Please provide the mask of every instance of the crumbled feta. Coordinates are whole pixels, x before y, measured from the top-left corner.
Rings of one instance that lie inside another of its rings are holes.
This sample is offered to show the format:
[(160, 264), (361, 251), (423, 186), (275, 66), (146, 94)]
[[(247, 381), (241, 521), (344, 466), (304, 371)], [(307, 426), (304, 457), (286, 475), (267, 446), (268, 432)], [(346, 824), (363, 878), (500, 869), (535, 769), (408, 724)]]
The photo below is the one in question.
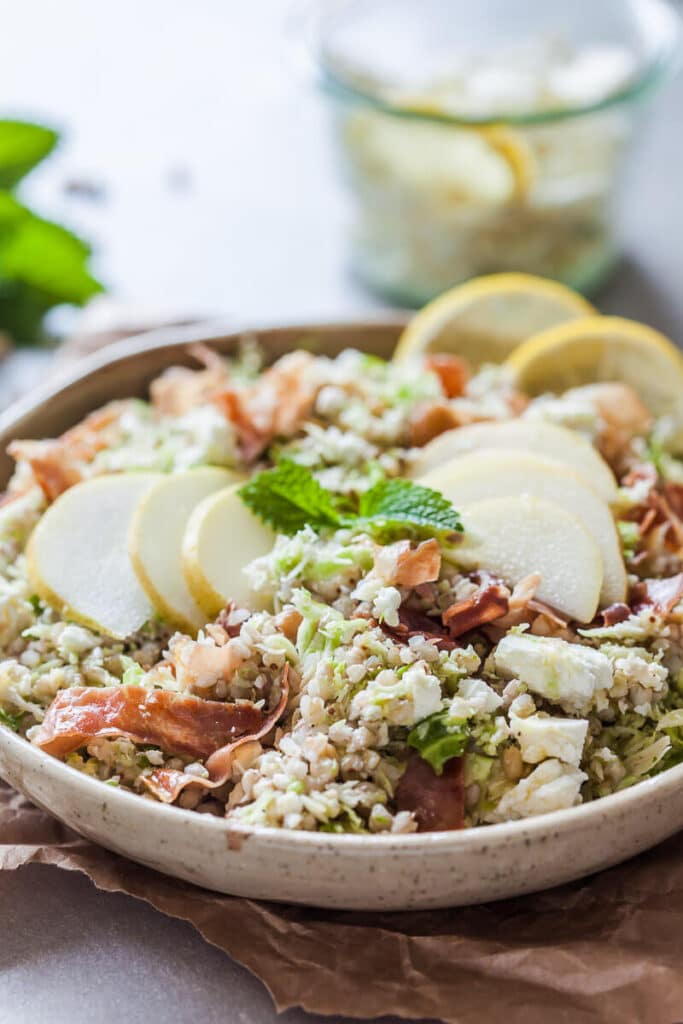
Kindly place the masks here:
[(414, 723), (440, 710), (441, 705), (441, 686), (437, 677), (429, 673), (423, 664), (418, 663), (408, 668), (403, 677), (403, 681), (409, 692), (412, 692)]
[(504, 794), (495, 810), (487, 819), (492, 822), (512, 820), (569, 808), (581, 802), (580, 787), (587, 777), (584, 772), (551, 758), (543, 762), (527, 776)]
[(467, 718), (477, 716), (491, 715), (501, 707), (503, 702), (501, 697), (487, 684), (482, 680), (474, 678), (465, 678), (460, 682), (457, 694), (452, 700), (450, 708), (451, 714), (457, 718)]
[(588, 721), (584, 719), (570, 719), (545, 716), (536, 714), (525, 718), (510, 715), (510, 726), (512, 734), (519, 742), (523, 760), (528, 763), (537, 764), (549, 758), (554, 758), (578, 768), (580, 763), (588, 728)]
[(505, 677), (515, 677), (525, 683), (529, 690), (558, 705), (569, 713), (586, 713), (596, 702), (602, 702), (612, 685), (612, 667), (609, 659), (603, 654), (591, 648), (557, 639), (509, 634), (500, 641), (494, 655), (496, 670)]
[(376, 677), (368, 682), (367, 686), (353, 697), (350, 712), (351, 719), (359, 719), (364, 722), (372, 722), (383, 719), (390, 724), (411, 726), (441, 709), (442, 699), (441, 683), (437, 677), (429, 672), (424, 662), (416, 662), (399, 675), (392, 670), (386, 669), (379, 672)]
[(99, 642), (99, 638), (88, 630), (74, 624), (68, 624), (62, 630), (59, 636), (58, 644), (59, 648), (67, 654), (79, 655), (91, 650), (97, 646)]

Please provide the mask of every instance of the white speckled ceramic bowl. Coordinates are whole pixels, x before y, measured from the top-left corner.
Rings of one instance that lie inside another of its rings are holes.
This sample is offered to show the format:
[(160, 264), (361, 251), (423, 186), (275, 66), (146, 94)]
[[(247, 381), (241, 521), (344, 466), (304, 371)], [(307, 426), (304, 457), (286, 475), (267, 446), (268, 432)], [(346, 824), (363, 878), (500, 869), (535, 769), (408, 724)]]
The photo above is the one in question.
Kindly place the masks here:
[[(463, 832), (400, 836), (364, 836), (297, 833), (270, 829), (251, 832), (233, 829), (223, 820), (168, 807), (107, 786), (67, 767), (0, 726), (0, 775), (15, 788), (92, 841), (167, 874), (225, 893), (341, 909), (410, 909), (465, 905), (519, 895), (566, 882), (618, 863), (668, 837), (683, 826), (683, 765), (621, 793), (577, 808), (519, 822), (489, 826)], [(112, 398), (144, 394), (148, 382), (166, 366), (188, 361), (182, 348), (190, 341), (204, 340), (227, 353), (239, 336), (219, 329), (182, 329), (163, 331), (122, 343), (79, 364), (77, 369), (0, 415), (0, 446), (2, 453), (11, 437), (48, 437), (67, 428), (90, 410)], [(390, 354), (401, 326), (398, 322), (265, 329), (256, 333), (272, 358), (300, 344), (330, 355), (349, 345), (382, 355)], [(11, 470), (10, 459), (1, 455), (0, 472), (3, 485)]]

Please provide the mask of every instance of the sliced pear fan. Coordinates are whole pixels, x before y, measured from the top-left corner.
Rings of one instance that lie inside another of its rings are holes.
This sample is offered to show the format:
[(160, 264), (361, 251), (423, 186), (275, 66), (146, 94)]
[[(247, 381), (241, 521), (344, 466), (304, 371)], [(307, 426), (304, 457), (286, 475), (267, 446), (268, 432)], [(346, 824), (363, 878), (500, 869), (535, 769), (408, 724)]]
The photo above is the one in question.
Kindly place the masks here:
[(574, 469), (607, 502), (613, 501), (616, 493), (616, 481), (607, 463), (587, 440), (568, 428), (549, 423), (517, 419), (509, 421), (472, 424), (448, 431), (438, 436), (420, 451), (413, 465), (412, 476), (419, 477), (436, 467), (474, 451), (482, 449), (511, 449), (524, 451), (553, 459)]
[(188, 522), (182, 545), (183, 570), (190, 592), (207, 616), (214, 616), (231, 600), (244, 607), (255, 608), (264, 606), (251, 590), (243, 570), (250, 561), (271, 551), (275, 538), (274, 533), (249, 511), (240, 498), (237, 487), (231, 487), (205, 498), (193, 511)]
[(61, 495), (47, 510), (31, 535), (27, 551), (27, 566), (30, 583), (39, 596), (63, 615), (99, 632), (122, 639), (133, 633), (154, 615), (154, 610), (135, 573), (128, 554), (128, 537), (130, 524), (139, 502), (161, 477), (155, 473), (123, 473), (110, 476), (101, 476), (74, 486)]
[(542, 583), (536, 594), (540, 599), (572, 619), (585, 623), (592, 620), (597, 610), (602, 581), (602, 568), (599, 550), (595, 541), (576, 516), (551, 502), (528, 496), (492, 498), (470, 505), (461, 512), (465, 531), (457, 552), (458, 563), (468, 569), (481, 568), (492, 572), (512, 586), (531, 573), (541, 573)]
[(593, 537), (598, 546), (604, 579), (602, 584), (601, 601), (606, 605), (625, 600), (627, 579), (619, 539), (610, 509), (576, 472), (556, 461), (517, 451), (506, 452), (483, 450), (462, 457), (434, 470), (421, 479), (421, 483), (440, 491), (460, 512), (476, 502), (490, 498), (506, 498), (526, 494), (551, 502), (577, 517)]
[(133, 518), (129, 539), (131, 560), (139, 580), (158, 613), (178, 628), (194, 632), (206, 622), (206, 616), (193, 597), (185, 579), (182, 562), (182, 541), (188, 521), (195, 507), (207, 496), (236, 483), (240, 476), (223, 468), (203, 467), (165, 477), (155, 484), (143, 498)]

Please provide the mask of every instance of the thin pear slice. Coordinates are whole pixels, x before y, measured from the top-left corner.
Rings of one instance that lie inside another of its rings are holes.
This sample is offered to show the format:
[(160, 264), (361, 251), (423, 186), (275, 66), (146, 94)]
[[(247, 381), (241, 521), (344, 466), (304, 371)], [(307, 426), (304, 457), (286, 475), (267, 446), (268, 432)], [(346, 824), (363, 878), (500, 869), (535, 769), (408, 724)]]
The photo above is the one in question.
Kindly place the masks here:
[(185, 532), (182, 548), (183, 569), (188, 586), (195, 600), (207, 616), (215, 616), (230, 600), (243, 607), (256, 609), (264, 605), (251, 590), (243, 570), (250, 561), (266, 554), (272, 549), (275, 538), (273, 531), (252, 514), (242, 501), (238, 493), (238, 487), (234, 486), (207, 497), (195, 508), (189, 519)]
[(30, 582), (37, 594), (67, 619), (76, 621), (96, 631), (118, 638), (125, 638), (137, 630), (154, 615), (154, 610), (135, 573), (128, 554), (128, 534), (131, 521), (139, 502), (162, 475), (155, 473), (122, 473), (109, 476), (100, 476), (73, 486), (58, 498), (47, 510), (31, 535), (27, 551), (27, 568)]
[(462, 517), (465, 532), (456, 553), (459, 564), (468, 569), (480, 568), (490, 571), (512, 586), (532, 573), (540, 573), (542, 581), (537, 593), (538, 598), (569, 617), (583, 623), (590, 622), (596, 614), (602, 583), (602, 569), (599, 549), (594, 539), (577, 517), (554, 503), (526, 495), (495, 498), (475, 503), (464, 509)]
[(555, 461), (519, 451), (500, 451), (483, 449), (454, 460), (421, 478), (421, 483), (441, 492), (460, 511), (473, 503), (487, 499), (526, 494), (552, 502), (576, 516), (592, 535), (598, 546), (603, 566), (602, 604), (607, 605), (625, 600), (627, 581), (621, 548), (613, 517), (608, 506), (584, 481), (575, 471)]
[(465, 426), (441, 434), (422, 449), (413, 465), (412, 476), (418, 478), (439, 465), (479, 449), (512, 449), (525, 451), (558, 461), (574, 469), (608, 503), (615, 499), (617, 483), (608, 465), (592, 445), (579, 434), (565, 427), (549, 423), (516, 419), (511, 421), (479, 423)]
[(182, 562), (182, 545), (186, 526), (195, 507), (206, 497), (235, 483), (240, 479), (239, 475), (226, 469), (214, 467), (203, 467), (167, 476), (157, 482), (143, 498), (133, 518), (129, 538), (130, 556), (139, 581), (158, 613), (179, 629), (195, 633), (206, 621), (206, 615), (194, 599), (185, 579)]

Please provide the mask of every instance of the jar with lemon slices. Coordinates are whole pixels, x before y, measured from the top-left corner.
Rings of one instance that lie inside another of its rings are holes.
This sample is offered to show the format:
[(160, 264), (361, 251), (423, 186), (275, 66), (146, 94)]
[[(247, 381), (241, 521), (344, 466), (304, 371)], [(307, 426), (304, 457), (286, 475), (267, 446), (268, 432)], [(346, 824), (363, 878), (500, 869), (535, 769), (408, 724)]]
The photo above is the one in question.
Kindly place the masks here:
[(338, 0), (322, 8), (314, 27), (317, 74), (331, 100), (337, 152), (353, 202), (352, 250), (355, 269), (372, 286), (402, 304), (419, 305), (461, 280), (492, 272), (520, 271), (552, 277), (586, 293), (596, 288), (614, 265), (619, 247), (616, 207), (628, 151), (647, 96), (671, 71), (679, 48), (679, 20), (665, 0), (584, 0), (490, 0), (476, 5), (464, 0)]

